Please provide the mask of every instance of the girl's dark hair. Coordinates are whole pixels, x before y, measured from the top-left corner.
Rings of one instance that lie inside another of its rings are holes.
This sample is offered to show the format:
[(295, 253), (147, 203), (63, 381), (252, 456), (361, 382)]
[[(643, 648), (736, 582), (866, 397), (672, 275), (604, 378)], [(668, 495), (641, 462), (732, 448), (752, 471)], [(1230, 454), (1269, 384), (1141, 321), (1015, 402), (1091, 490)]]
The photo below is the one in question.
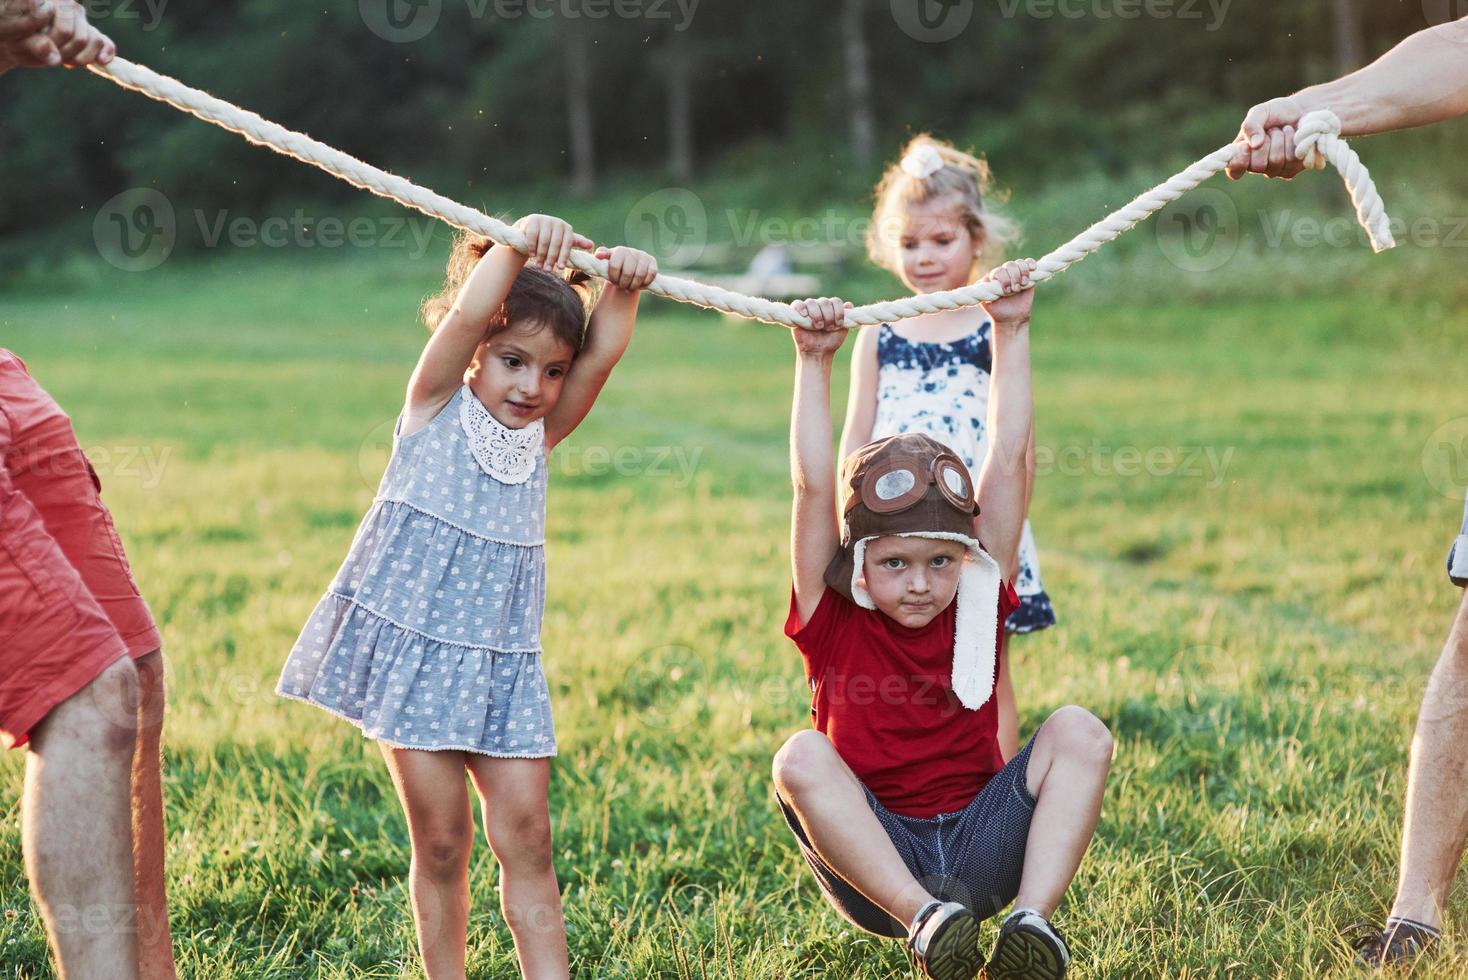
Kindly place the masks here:
[[(594, 279), (576, 270), (568, 270), (564, 277), (527, 265), (518, 275), (501, 307), (485, 326), (484, 338), (512, 323), (533, 323), (550, 329), (557, 338), (579, 353), (584, 343), (589, 310), (594, 306), (599, 289)], [(484, 236), (462, 232), (456, 238), (447, 264), (443, 289), (423, 302), (421, 310), (422, 319), (430, 332), (437, 328), (452, 307), (469, 275), (494, 243)]]

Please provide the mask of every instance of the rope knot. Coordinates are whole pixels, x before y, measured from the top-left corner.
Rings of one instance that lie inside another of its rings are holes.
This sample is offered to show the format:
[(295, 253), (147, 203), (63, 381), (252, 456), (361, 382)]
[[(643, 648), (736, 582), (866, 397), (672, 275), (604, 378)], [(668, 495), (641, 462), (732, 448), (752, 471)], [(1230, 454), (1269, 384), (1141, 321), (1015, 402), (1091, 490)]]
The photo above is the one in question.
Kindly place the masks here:
[(1319, 144), (1324, 136), (1339, 137), (1342, 129), (1341, 119), (1331, 110), (1318, 110), (1308, 114), (1302, 118), (1296, 132), (1296, 156), (1310, 169), (1324, 169), (1328, 162), (1324, 153), (1320, 150)]

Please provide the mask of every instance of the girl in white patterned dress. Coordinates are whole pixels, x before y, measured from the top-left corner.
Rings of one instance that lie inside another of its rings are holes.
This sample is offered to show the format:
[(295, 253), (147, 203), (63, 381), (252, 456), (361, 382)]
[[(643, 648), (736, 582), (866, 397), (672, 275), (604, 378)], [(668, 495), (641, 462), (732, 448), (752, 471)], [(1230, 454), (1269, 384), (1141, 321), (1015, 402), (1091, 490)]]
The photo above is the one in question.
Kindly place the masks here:
[(428, 980), (464, 980), (469, 903), (468, 863), (474, 835), (465, 771), (479, 794), (486, 835), (501, 868), (501, 902), (525, 978), (556, 980), (569, 978), (565, 925), (553, 862), (548, 803), (549, 758), (557, 752), (539, 641), (545, 593), (544, 542), (548, 453), (582, 422), (630, 340), (640, 293), (657, 274), (653, 257), (627, 247), (597, 251), (609, 263), (608, 280), (587, 323), (589, 292), (563, 275), (571, 249), (594, 247), (559, 219), (532, 215), (517, 224), (529, 242), (533, 265), (514, 250), (474, 237), (461, 237), (450, 260), (445, 290), (424, 305), (424, 319), (432, 334), (409, 381), (387, 472), (337, 576), (311, 615), (284, 667), (277, 692), (346, 718), (381, 745), (407, 818), (412, 848), (410, 890), (421, 955)]
[[(858, 332), (853, 354), (849, 405), (841, 442), (842, 458), (872, 440), (910, 431), (925, 433), (956, 451), (977, 478), (987, 452), (987, 423), (992, 327), (981, 306), (930, 314)], [(1019, 237), (1013, 223), (988, 208), (985, 198), (990, 177), (987, 163), (930, 137), (919, 136), (910, 141), (898, 163), (888, 167), (875, 192), (876, 205), (868, 235), (868, 252), (874, 263), (895, 273), (915, 295), (959, 288), (978, 280), (1000, 259), (1003, 247)], [(1034, 540), (1027, 520), (1020, 547), (1020, 569), (1015, 585), (1022, 604), (1006, 622), (1006, 637), (1046, 629), (1057, 621), (1043, 585)], [(1001, 752), (1007, 761), (1020, 746), (1007, 641), (1002, 651), (997, 694)], [(1032, 432), (1030, 472), (1034, 470)]]

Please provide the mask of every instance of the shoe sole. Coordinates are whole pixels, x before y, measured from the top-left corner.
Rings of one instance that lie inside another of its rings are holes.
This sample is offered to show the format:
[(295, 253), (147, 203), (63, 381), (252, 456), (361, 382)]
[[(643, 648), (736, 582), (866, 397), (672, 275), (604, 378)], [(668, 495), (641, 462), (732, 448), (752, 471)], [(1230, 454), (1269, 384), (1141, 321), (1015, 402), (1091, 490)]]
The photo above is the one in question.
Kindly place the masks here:
[(984, 962), (978, 945), (978, 921), (970, 916), (956, 916), (941, 927), (931, 942), (923, 962), (924, 971), (931, 980), (975, 980)]
[(1003, 938), (995, 950), (994, 957), (988, 965), (986, 974), (989, 980), (1062, 980), (1066, 971), (1066, 965), (1060, 950), (1045, 936), (1034, 930), (1021, 927)]

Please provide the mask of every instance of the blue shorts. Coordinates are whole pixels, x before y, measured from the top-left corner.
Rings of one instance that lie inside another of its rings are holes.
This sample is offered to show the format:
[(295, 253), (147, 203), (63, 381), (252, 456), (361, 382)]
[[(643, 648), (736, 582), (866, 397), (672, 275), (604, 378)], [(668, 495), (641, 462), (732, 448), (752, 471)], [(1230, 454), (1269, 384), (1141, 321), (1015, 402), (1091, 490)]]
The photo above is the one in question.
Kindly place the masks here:
[(1448, 573), (1454, 584), (1461, 587), (1468, 587), (1468, 501), (1465, 501), (1465, 512), (1462, 528), (1458, 537), (1450, 552), (1448, 560)]
[[(913, 876), (936, 898), (962, 903), (982, 919), (993, 916), (1010, 903), (1018, 893), (1033, 810), (1037, 801), (1027, 790), (1027, 769), (1034, 738), (961, 810), (926, 819), (891, 813), (863, 786), (868, 803)], [(908, 926), (895, 920), (857, 890), (815, 852), (795, 812), (777, 792), (777, 800), (824, 895), (840, 914), (862, 930), (889, 938), (906, 938)]]

